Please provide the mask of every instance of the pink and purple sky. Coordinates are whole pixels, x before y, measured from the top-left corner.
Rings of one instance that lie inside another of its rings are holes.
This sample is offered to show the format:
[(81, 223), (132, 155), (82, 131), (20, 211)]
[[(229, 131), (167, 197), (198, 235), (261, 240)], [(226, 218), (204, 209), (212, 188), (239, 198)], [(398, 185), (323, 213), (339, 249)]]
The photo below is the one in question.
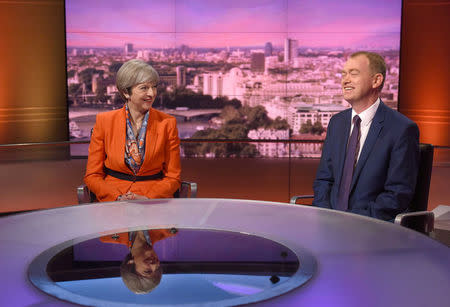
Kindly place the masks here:
[(183, 44), (193, 47), (214, 47), (263, 46), (267, 41), (278, 47), (283, 46), (284, 39), (288, 37), (299, 40), (299, 47), (306, 46), (311, 47), (386, 48), (398, 49), (400, 40), (401, 0), (380, 0), (376, 1), (358, 0), (234, 0), (96, 0), (66, 0), (66, 11), (67, 43), (68, 47), (121, 47), (126, 43), (133, 43), (136, 48), (170, 48)]

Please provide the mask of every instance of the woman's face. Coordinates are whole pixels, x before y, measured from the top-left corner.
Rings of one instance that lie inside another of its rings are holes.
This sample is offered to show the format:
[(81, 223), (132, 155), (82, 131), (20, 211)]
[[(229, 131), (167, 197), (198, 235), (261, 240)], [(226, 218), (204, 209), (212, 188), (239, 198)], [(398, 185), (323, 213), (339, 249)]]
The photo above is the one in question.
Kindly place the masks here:
[(149, 82), (143, 82), (145, 83), (140, 83), (136, 85), (131, 88), (131, 94), (128, 99), (129, 107), (137, 110), (141, 112), (145, 112), (149, 110), (152, 106), (157, 94), (157, 88), (156, 84)]
[(155, 252), (153, 248), (148, 245), (138, 250), (137, 250), (133, 256), (133, 258), (135, 265), (135, 269), (138, 274), (144, 277), (150, 277), (157, 269), (160, 265), (159, 259)]

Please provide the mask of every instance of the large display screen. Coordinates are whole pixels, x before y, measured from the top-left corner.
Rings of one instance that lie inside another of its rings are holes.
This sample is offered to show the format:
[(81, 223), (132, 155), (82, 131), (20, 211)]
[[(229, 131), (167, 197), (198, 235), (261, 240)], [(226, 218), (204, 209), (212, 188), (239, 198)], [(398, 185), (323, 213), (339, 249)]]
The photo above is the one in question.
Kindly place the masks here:
[(145, 60), (158, 71), (161, 79), (156, 100), (153, 107), (176, 117), (181, 139), (296, 140), (295, 147), (284, 143), (187, 143), (182, 148), (183, 156), (206, 157), (246, 156), (251, 157), (318, 157), (330, 117), (350, 106), (342, 97), (340, 72), (348, 55), (358, 50), (375, 51), (384, 56), (388, 67), (382, 98), (387, 105), (397, 109), (401, 12), (401, 0), (368, 1), (364, 0), (318, 1), (296, 0), (100, 0), (66, 0), (66, 20), (68, 95), (71, 140), (88, 140), (98, 112), (120, 108), (124, 105), (115, 86), (115, 74), (124, 61), (135, 58)]

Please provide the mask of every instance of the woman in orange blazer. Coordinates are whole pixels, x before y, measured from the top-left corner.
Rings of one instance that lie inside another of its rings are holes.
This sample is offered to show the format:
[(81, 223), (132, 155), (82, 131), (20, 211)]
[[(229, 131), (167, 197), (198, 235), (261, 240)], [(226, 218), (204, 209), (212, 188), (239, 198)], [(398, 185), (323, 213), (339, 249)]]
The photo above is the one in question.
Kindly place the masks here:
[(91, 138), (87, 165), (84, 180), (89, 189), (96, 195), (99, 201), (107, 201), (173, 197), (174, 192), (180, 187), (180, 175), (181, 169), (178, 131), (175, 118), (152, 108), (157, 92), (156, 88), (159, 81), (159, 77), (156, 71), (148, 64), (139, 60), (130, 60), (122, 65), (116, 75), (116, 83), (119, 93), (126, 102), (123, 108), (98, 114)]

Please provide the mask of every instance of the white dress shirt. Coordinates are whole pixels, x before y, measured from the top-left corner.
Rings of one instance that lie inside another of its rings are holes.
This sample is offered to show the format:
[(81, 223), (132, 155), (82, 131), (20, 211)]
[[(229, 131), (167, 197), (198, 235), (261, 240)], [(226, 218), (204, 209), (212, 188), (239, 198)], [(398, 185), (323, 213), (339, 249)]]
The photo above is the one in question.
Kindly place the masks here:
[(358, 161), (361, 153), (370, 128), (372, 122), (376, 112), (380, 103), (380, 98), (378, 98), (373, 105), (370, 106), (370, 107), (359, 114), (356, 113), (354, 109), (352, 109), (351, 123), (350, 136), (353, 129), (354, 124), (353, 123), (353, 119), (355, 115), (359, 116), (361, 120), (360, 129), (360, 143), (358, 155), (357, 160)]

